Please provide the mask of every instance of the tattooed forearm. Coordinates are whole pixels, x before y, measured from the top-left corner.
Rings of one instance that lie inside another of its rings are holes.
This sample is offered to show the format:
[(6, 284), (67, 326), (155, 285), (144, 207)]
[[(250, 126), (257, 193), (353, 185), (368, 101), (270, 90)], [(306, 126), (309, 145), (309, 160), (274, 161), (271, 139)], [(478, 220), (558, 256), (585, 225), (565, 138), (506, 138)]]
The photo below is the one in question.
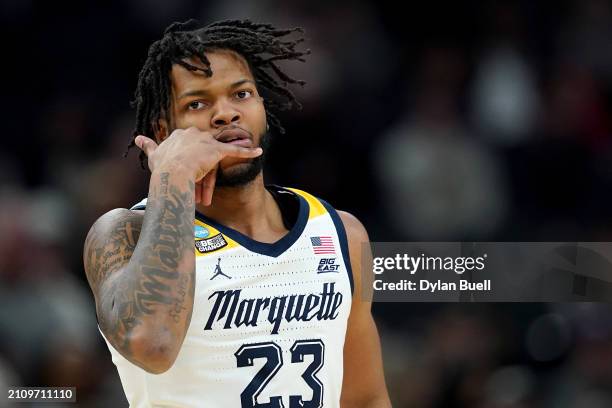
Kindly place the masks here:
[(175, 299), (173, 306), (169, 313), (170, 315), (176, 323), (180, 323), (181, 314), (185, 309), (185, 300), (188, 294), (188, 286), (189, 280), (186, 276), (180, 279), (179, 286), (178, 298)]
[[(195, 258), (193, 246), (193, 224), (195, 212), (194, 194), (195, 184), (184, 177), (166, 172), (152, 174), (145, 216), (134, 216), (134, 212), (128, 211), (124, 219), (118, 216), (113, 228), (100, 231), (93, 227), (85, 243), (85, 261), (88, 278), (97, 299), (98, 319), (102, 330), (109, 340), (126, 358), (138, 360), (131, 343), (135, 335), (152, 336), (153, 341), (159, 340), (159, 336), (168, 336), (180, 345), (190, 322), (193, 303), (195, 276)], [(124, 273), (111, 274), (119, 268), (125, 268)]]
[(192, 182), (186, 191), (180, 191), (177, 187), (168, 185), (169, 173), (161, 173), (160, 178), (159, 195), (149, 198), (147, 214), (144, 223), (150, 226), (142, 241), (143, 250), (135, 256), (136, 263), (140, 278), (135, 289), (135, 299), (138, 313), (151, 315), (158, 304), (170, 305), (178, 294), (176, 282), (181, 276), (180, 263), (185, 261), (184, 253), (189, 252), (188, 258), (194, 258), (193, 241), (193, 223), (195, 211), (193, 199), (194, 193), (194, 187)]

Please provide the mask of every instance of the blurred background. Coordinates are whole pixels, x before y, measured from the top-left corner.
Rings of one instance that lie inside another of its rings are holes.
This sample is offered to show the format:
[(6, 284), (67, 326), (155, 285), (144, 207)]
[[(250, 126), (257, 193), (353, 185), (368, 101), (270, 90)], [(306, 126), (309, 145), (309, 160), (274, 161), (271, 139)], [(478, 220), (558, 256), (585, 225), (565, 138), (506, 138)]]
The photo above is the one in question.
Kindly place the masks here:
[[(96, 218), (114, 207), (129, 207), (147, 194), (148, 173), (140, 169), (135, 149), (125, 160), (122, 156), (131, 137), (135, 112), (128, 107), (150, 43), (159, 38), (168, 23), (193, 17), (204, 23), (227, 18), (247, 18), (284, 27), (304, 26), (312, 52), (307, 61), (282, 65), (293, 75), (307, 81), (306, 87), (294, 89), (305, 109), (279, 115), (288, 133), (274, 138), (266, 181), (306, 190), (361, 218), (373, 241), (612, 241), (612, 2), (602, 0), (406, 2), (378, 1), (229, 0), (203, 1), (128, 0), (47, 2), (30, 0), (0, 0), (0, 25), (3, 54), (2, 143), (0, 156), (0, 385), (77, 386), (78, 407), (127, 407), (116, 370), (96, 326), (93, 300), (84, 276), (81, 253), (85, 235)], [(467, 407), (486, 408), (569, 407), (612, 407), (612, 306), (605, 304), (442, 304), (388, 303), (373, 305), (383, 346), (387, 384), (395, 407)]]

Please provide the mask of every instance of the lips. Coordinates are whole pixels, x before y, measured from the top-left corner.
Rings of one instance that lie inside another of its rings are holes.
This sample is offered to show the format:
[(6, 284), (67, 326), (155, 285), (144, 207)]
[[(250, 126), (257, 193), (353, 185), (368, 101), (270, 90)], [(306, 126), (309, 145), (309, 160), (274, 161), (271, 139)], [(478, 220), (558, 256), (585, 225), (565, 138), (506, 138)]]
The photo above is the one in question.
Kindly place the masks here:
[(244, 130), (240, 128), (233, 128), (224, 130), (217, 134), (216, 139), (221, 142), (225, 143), (229, 143), (241, 141), (245, 140), (250, 142), (251, 137), (249, 133)]

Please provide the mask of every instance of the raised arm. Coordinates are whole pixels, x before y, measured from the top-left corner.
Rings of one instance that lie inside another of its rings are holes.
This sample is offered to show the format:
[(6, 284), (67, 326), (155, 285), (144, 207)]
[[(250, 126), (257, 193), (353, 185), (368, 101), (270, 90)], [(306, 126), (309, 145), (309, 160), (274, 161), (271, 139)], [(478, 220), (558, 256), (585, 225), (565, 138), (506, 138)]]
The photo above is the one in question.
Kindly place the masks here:
[(151, 373), (162, 373), (172, 366), (183, 342), (192, 315), (195, 278), (195, 253), (193, 245), (193, 226), (195, 215), (196, 183), (201, 184), (198, 201), (208, 204), (212, 199), (216, 164), (225, 156), (252, 158), (261, 154), (263, 150), (221, 143), (210, 133), (191, 128), (176, 130), (158, 146), (154, 141), (139, 135), (135, 143), (148, 155), (151, 174), (146, 212), (140, 212), (123, 209), (114, 210), (104, 215), (92, 226), (84, 245), (84, 265), (88, 280), (94, 294), (99, 325), (105, 337), (125, 358)]
[(191, 318), (195, 278), (195, 263), (193, 246), (194, 196), (194, 183), (182, 172), (161, 170), (152, 172), (147, 205), (145, 213), (121, 209), (111, 211), (100, 218), (92, 227), (85, 242), (84, 255), (85, 270), (96, 301), (96, 308), (100, 328), (109, 342), (128, 360), (152, 373), (162, 373), (172, 365), (181, 346)]

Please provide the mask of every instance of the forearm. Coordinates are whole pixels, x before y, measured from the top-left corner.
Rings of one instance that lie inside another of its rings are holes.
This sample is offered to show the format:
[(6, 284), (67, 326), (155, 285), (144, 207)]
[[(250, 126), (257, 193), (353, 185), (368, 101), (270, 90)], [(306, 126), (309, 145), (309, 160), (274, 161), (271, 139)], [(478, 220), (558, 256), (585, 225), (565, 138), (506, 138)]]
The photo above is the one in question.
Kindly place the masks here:
[(101, 293), (99, 316), (101, 328), (114, 346), (127, 358), (140, 366), (162, 371), (169, 360), (174, 361), (188, 328), (192, 313), (195, 277), (195, 258), (193, 246), (193, 227), (195, 211), (194, 194), (194, 183), (186, 174), (177, 169), (161, 169), (152, 172), (146, 210), (139, 239), (124, 273), (109, 279)]

